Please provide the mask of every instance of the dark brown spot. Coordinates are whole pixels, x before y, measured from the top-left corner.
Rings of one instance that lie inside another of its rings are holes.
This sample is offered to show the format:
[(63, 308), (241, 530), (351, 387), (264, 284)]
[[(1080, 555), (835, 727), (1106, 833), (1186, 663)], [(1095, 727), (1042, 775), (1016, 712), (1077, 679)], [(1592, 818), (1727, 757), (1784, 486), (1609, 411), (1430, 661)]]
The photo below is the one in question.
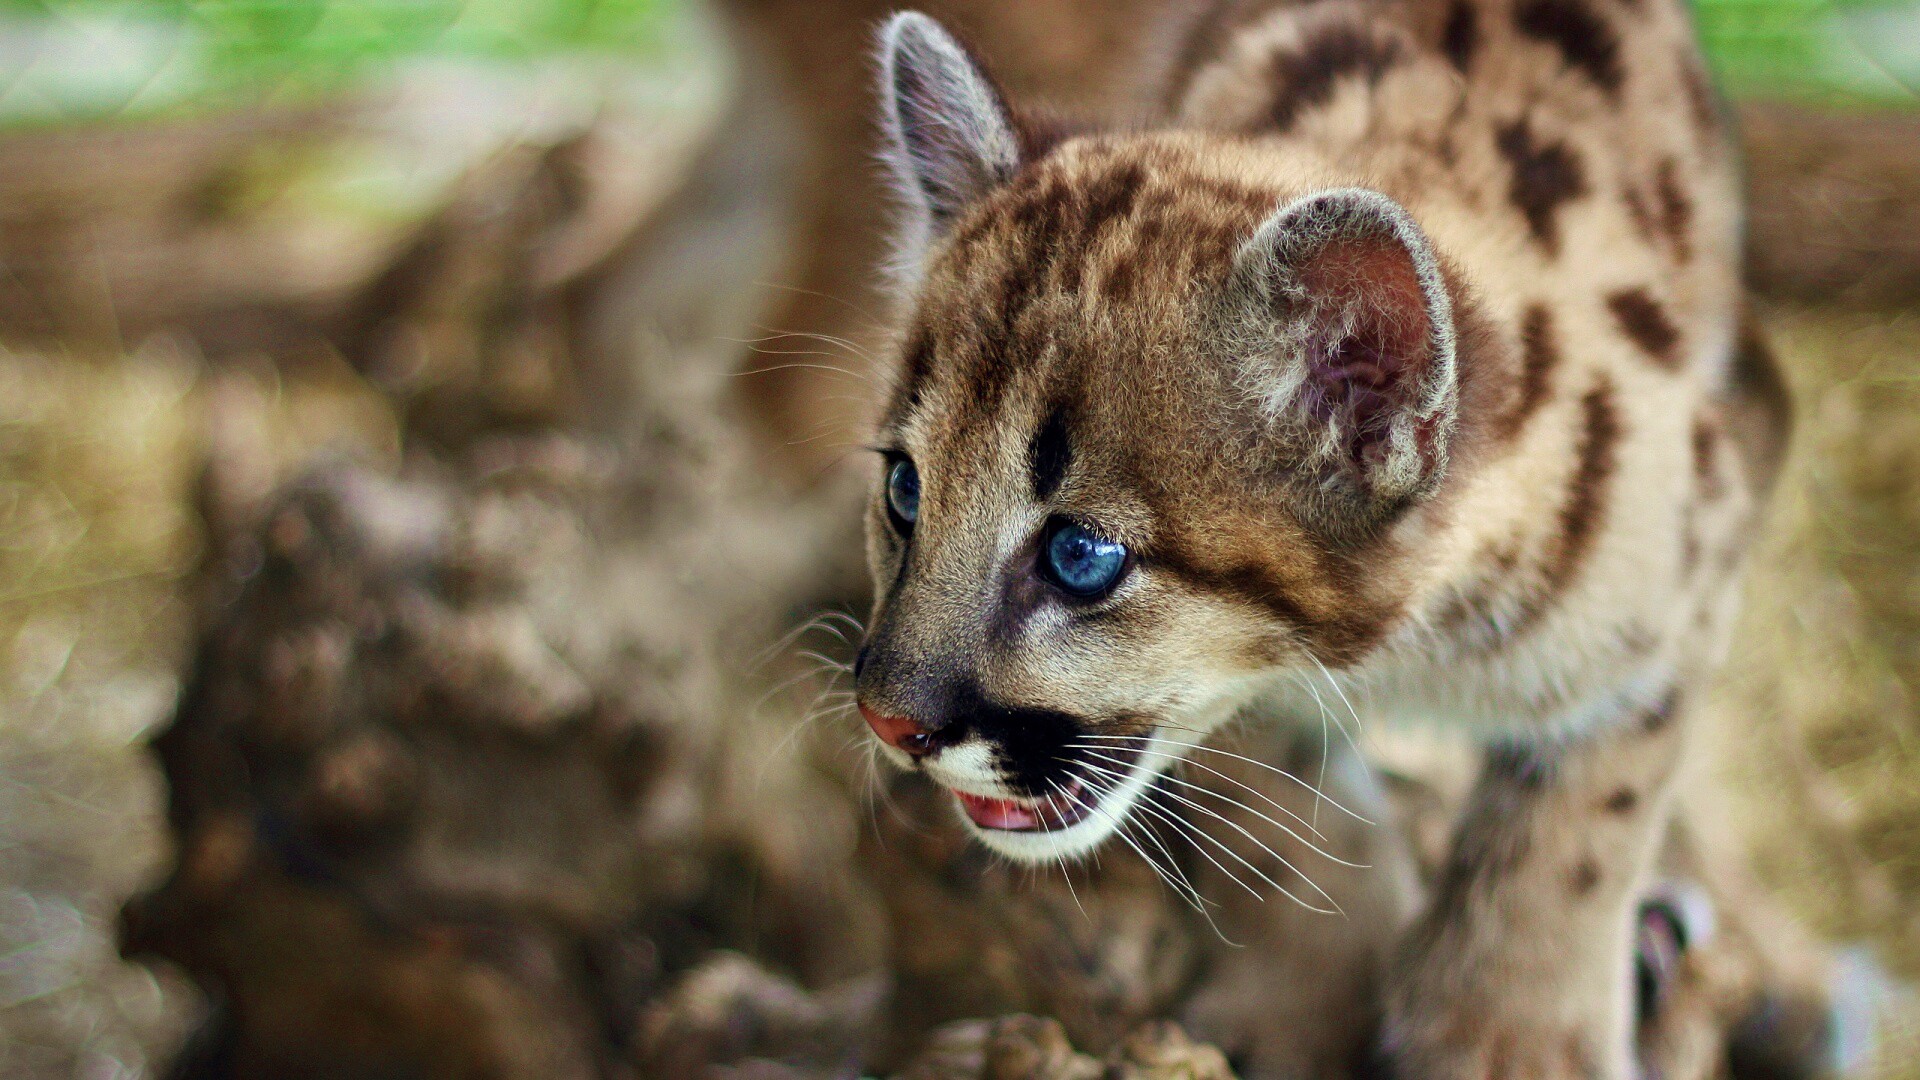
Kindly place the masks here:
[(1675, 258), (1684, 263), (1691, 258), (1690, 230), (1694, 208), (1679, 180), (1677, 160), (1669, 157), (1662, 160), (1656, 171), (1655, 189), (1660, 209), (1658, 222), (1662, 233), (1671, 245)]
[(1632, 288), (1608, 295), (1607, 305), (1625, 334), (1661, 367), (1671, 370), (1679, 366), (1680, 359), (1677, 349), (1680, 338), (1679, 332), (1663, 308), (1644, 288)]
[(1703, 415), (1696, 417), (1692, 435), (1692, 458), (1696, 489), (1703, 500), (1710, 502), (1718, 501), (1725, 493), (1724, 481), (1719, 471), (1716, 451), (1721, 438), (1720, 424), (1712, 417)]
[(1268, 117), (1277, 130), (1288, 131), (1305, 111), (1323, 106), (1330, 101), (1340, 80), (1353, 76), (1363, 76), (1369, 85), (1376, 85), (1383, 74), (1401, 58), (1397, 42), (1376, 38), (1357, 26), (1335, 26), (1324, 31), (1297, 50), (1276, 51), (1270, 62), (1277, 89)]
[(1112, 261), (1101, 284), (1101, 291), (1111, 303), (1126, 304), (1134, 300), (1138, 278), (1138, 259), (1131, 256), (1122, 256)]
[(1602, 879), (1600, 869), (1594, 861), (1587, 859), (1576, 864), (1570, 872), (1568, 882), (1569, 892), (1576, 897), (1582, 897), (1591, 893)]
[(1555, 779), (1557, 762), (1554, 755), (1534, 747), (1515, 744), (1503, 744), (1490, 749), (1486, 755), (1483, 770), (1485, 779), (1525, 791), (1541, 791)]
[(1520, 330), (1522, 367), (1513, 405), (1501, 422), (1501, 436), (1508, 439), (1514, 437), (1548, 397), (1552, 372), (1558, 363), (1559, 354), (1550, 311), (1543, 304), (1530, 304), (1523, 314)]
[(1085, 195), (1086, 208), (1080, 237), (1082, 248), (1090, 243), (1104, 226), (1126, 216), (1132, 209), (1146, 179), (1145, 171), (1137, 164), (1129, 163), (1122, 167), (1101, 175), (1089, 183)]
[(1572, 581), (1590, 550), (1606, 512), (1607, 488), (1615, 468), (1617, 447), (1622, 431), (1611, 384), (1604, 380), (1581, 398), (1582, 425), (1575, 470), (1558, 516), (1558, 528), (1543, 561), (1541, 594), (1533, 599), (1524, 621), (1529, 623), (1543, 613), (1546, 606)]
[(1585, 168), (1572, 150), (1561, 142), (1537, 143), (1527, 123), (1521, 120), (1500, 129), (1496, 134), (1496, 146), (1511, 168), (1509, 198), (1525, 217), (1533, 233), (1552, 255), (1557, 253), (1559, 241), (1556, 213), (1562, 204), (1586, 194)]
[(1642, 712), (1639, 719), (1642, 731), (1648, 734), (1656, 734), (1667, 730), (1676, 716), (1679, 702), (1679, 690), (1671, 688), (1659, 702)]
[(1029, 462), (1035, 501), (1044, 503), (1054, 495), (1063, 481), (1071, 463), (1071, 447), (1069, 442), (1067, 416), (1063, 408), (1056, 406), (1050, 410), (1033, 437), (1029, 449)]
[(1579, 0), (1530, 0), (1518, 9), (1515, 16), (1516, 26), (1524, 35), (1557, 47), (1567, 67), (1582, 72), (1609, 95), (1617, 95), (1623, 82), (1618, 39), (1606, 21)]
[(1654, 213), (1639, 188), (1630, 184), (1621, 191), (1622, 201), (1637, 232), (1643, 239), (1651, 242), (1657, 239), (1658, 227)]
[(1441, 46), (1444, 53), (1455, 68), (1464, 74), (1469, 70), (1473, 56), (1478, 46), (1477, 11), (1467, 0), (1454, 0), (1443, 28)]
[(1626, 814), (1634, 810), (1638, 804), (1638, 794), (1634, 789), (1627, 787), (1621, 787), (1612, 792), (1604, 802), (1603, 807), (1608, 813), (1617, 814)]
[(1606, 512), (1606, 489), (1615, 468), (1617, 445), (1623, 433), (1611, 384), (1604, 378), (1581, 399), (1582, 427), (1576, 454), (1576, 465), (1556, 520), (1557, 529), (1544, 541), (1536, 559), (1537, 577), (1503, 632), (1487, 644), (1514, 638), (1532, 629), (1576, 576), (1590, 550)]

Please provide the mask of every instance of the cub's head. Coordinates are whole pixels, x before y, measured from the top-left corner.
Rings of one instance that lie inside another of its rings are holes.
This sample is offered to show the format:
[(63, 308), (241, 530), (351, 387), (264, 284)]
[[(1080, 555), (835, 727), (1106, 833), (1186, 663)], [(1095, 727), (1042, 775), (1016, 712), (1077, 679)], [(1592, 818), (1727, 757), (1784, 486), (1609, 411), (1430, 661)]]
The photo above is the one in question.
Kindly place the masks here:
[(901, 270), (909, 301), (895, 388), (875, 438), (883, 461), (869, 511), (869, 551), (878, 597), (857, 664), (857, 701), (890, 758), (949, 787), (980, 837), (998, 852), (1028, 861), (1083, 854), (1120, 827), (1148, 784), (1271, 680), (1351, 663), (1377, 645), (1403, 602), (1399, 553), (1447, 471), (1458, 399), (1452, 309), (1434, 253), (1407, 213), (1383, 195), (1346, 185), (1312, 162), (1275, 163), (1225, 139), (1180, 132), (1047, 140), (1023, 125), (970, 56), (931, 19), (908, 13), (889, 22), (882, 36), (884, 120), (904, 212)]

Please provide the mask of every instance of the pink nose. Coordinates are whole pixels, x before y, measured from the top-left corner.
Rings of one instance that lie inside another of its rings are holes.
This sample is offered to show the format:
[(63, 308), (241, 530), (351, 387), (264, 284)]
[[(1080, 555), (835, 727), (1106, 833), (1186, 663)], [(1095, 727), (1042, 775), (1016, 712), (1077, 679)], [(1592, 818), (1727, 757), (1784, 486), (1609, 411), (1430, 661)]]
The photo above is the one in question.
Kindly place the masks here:
[(915, 757), (924, 756), (933, 750), (933, 736), (909, 718), (879, 713), (863, 704), (859, 707), (861, 714), (875, 733), (884, 743)]

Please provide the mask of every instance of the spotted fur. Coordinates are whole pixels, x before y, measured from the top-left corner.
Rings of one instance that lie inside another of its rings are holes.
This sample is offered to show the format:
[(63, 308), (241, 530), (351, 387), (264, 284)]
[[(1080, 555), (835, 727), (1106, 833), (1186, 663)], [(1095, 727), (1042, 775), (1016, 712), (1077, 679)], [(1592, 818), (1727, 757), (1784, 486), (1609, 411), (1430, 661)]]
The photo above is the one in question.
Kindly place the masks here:
[[(1077, 797), (1093, 811), (1046, 831), (979, 828), (982, 841), (1017, 860), (1080, 857), (1111, 837), (1169, 762), (1250, 706), (1313, 717), (1331, 701), (1360, 702), (1381, 719), (1441, 721), (1488, 742), (1488, 770), (1457, 835), (1449, 877), (1394, 968), (1381, 1051), (1409, 1075), (1629, 1076), (1628, 936), (1686, 745), (1688, 692), (1712, 666), (1728, 619), (1731, 584), (1778, 446), (1777, 379), (1738, 325), (1738, 203), (1717, 114), (1677, 0), (1420, 0), (1404, 5), (1327, 0), (1263, 11), (1228, 3), (1177, 49), (1171, 115), (1142, 129), (1037, 140), (967, 51), (924, 16), (898, 16), (883, 34), (885, 123), (904, 200), (902, 364), (876, 437), (889, 460), (918, 468), (919, 519), (909, 528), (875, 495), (869, 538), (878, 596), (857, 676), (862, 708), (920, 732), (900, 761), (973, 798), (1030, 806), (1090, 778), (1081, 761), (1090, 738), (1171, 748)], [(1127, 547), (1126, 571), (1098, 596), (1068, 596), (1040, 569), (1047, 536), (1069, 522)]]

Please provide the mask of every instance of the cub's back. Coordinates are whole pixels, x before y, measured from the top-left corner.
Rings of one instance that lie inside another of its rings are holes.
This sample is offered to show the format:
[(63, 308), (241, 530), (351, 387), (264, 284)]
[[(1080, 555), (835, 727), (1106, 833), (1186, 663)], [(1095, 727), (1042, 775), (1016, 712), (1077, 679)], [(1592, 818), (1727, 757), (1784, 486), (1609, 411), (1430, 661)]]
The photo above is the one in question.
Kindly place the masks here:
[(1724, 122), (1683, 6), (1673, 0), (1437, 0), (1402, 5), (1335, 2), (1231, 16), (1232, 26), (1199, 33), (1216, 54), (1176, 78), (1179, 116), (1185, 124), (1308, 145), (1405, 204), (1465, 272), (1493, 321), (1519, 350), (1523, 325), (1540, 305), (1565, 307), (1567, 316), (1593, 324), (1568, 327), (1574, 337), (1625, 339), (1644, 363), (1674, 372), (1702, 363), (1716, 372), (1728, 348), (1738, 292), (1739, 201)]

